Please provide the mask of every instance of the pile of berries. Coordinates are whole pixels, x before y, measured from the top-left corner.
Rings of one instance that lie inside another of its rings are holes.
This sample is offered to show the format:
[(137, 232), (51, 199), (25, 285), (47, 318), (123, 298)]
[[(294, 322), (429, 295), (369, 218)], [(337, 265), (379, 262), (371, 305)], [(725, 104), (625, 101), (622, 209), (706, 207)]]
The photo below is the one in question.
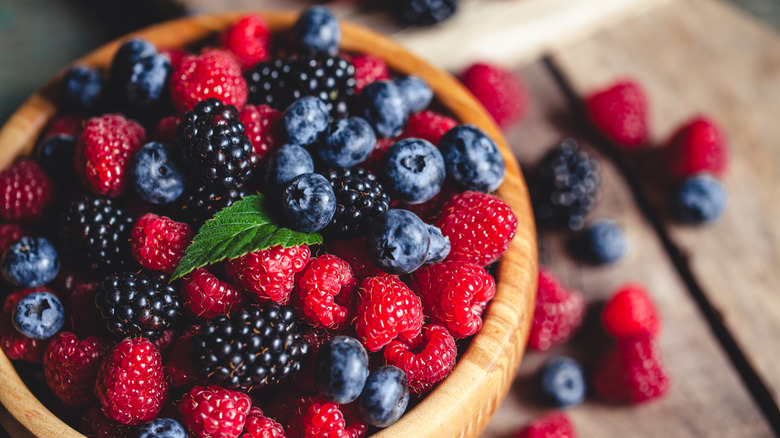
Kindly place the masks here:
[[(392, 77), (381, 59), (370, 56), (339, 53), (340, 26), (328, 9), (316, 6), (304, 11), (287, 38), (275, 38), (261, 16), (247, 15), (223, 33), (220, 47), (207, 47), (200, 52), (162, 51), (143, 39), (128, 40), (118, 50), (108, 72), (76, 65), (63, 77), (63, 111), (43, 135), (35, 159), (22, 159), (0, 174), (0, 244), (3, 254), (0, 270), (8, 290), (0, 317), (0, 345), (9, 359), (40, 365), (64, 419), (85, 433), (102, 437), (262, 437), (361, 436), (392, 424), (453, 370), (461, 344), (481, 330), (483, 313), (496, 291), (495, 279), (485, 271), (509, 247), (519, 222), (508, 205), (492, 193), (502, 184), (506, 169), (498, 147), (483, 131), (428, 109), (434, 91), (416, 76)], [(265, 222), (241, 236), (255, 248), (229, 259), (215, 255), (226, 248), (219, 245), (180, 277), (177, 273), (216, 213), (230, 214), (238, 201), (261, 198)], [(323, 244), (262, 245), (282, 235), (321, 233)]]

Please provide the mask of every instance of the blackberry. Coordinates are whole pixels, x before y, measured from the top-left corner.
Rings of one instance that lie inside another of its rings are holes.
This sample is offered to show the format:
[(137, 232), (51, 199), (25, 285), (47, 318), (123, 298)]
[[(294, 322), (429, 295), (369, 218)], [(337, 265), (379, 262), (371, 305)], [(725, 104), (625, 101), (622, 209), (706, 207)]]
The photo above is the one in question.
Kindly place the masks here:
[(585, 152), (579, 149), (577, 142), (573, 139), (567, 138), (544, 158), (536, 170), (533, 192), (534, 211), (538, 222), (543, 225), (550, 225), (556, 227), (567, 227), (572, 230), (579, 230), (584, 224), (586, 215), (595, 207), (597, 190), (600, 180), (598, 163)]
[(441, 22), (450, 17), (456, 12), (458, 5), (458, 0), (399, 0), (391, 2), (394, 6), (396, 15), (401, 22), (412, 25), (433, 25)]
[(249, 103), (260, 105), (267, 105), (275, 109), (284, 110), (289, 104), (288, 99), (285, 94), (287, 89), (287, 82), (289, 75), (291, 65), (284, 59), (279, 58), (258, 63), (254, 68), (246, 73), (246, 78), (249, 93), (248, 98)]
[(369, 224), (376, 218), (388, 210), (390, 206), (390, 200), (383, 187), (374, 174), (362, 168), (356, 167), (349, 169), (332, 169), (324, 174), (333, 188), (336, 197), (337, 207), (333, 218), (324, 231), (331, 238), (348, 238), (364, 235), (368, 230)]
[(214, 190), (214, 188), (206, 186), (198, 186), (183, 196), (183, 200), (179, 205), (178, 211), (172, 214), (179, 220), (183, 221), (191, 225), (195, 231), (206, 221), (210, 219), (219, 211), (230, 206), (247, 195), (247, 192), (242, 188), (237, 188), (225, 190)]
[(83, 263), (89, 270), (117, 272), (133, 263), (130, 250), (131, 232), (134, 222), (132, 217), (114, 205), (113, 200), (96, 197), (91, 195), (86, 195), (72, 202), (61, 219), (60, 234), (60, 241), (65, 252)]
[(309, 344), (304, 340), (302, 331), (294, 315), (292, 308), (270, 301), (261, 306), (245, 309), (231, 317), (220, 316), (201, 325), (199, 334), (193, 337), (192, 361), (198, 370), (212, 380), (230, 389), (249, 389), (279, 382), (298, 373), (309, 353)]
[(144, 275), (131, 272), (124, 272), (106, 277), (101, 284), (95, 291), (95, 303), (100, 317), (104, 322), (109, 332), (119, 339), (142, 336), (150, 340), (154, 340), (160, 338), (165, 330), (171, 327), (181, 314), (182, 302), (176, 288), (169, 283), (166, 275), (160, 274), (149, 278)]

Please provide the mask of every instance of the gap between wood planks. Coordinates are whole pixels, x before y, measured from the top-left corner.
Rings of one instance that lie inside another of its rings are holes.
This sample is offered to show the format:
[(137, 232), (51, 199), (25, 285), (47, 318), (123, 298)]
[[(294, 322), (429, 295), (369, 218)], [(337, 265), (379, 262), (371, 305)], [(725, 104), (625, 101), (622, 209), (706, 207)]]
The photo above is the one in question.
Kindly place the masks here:
[(578, 129), (589, 142), (612, 161), (625, 179), (640, 209), (651, 224), (678, 273), (684, 282), (689, 293), (694, 300), (716, 338), (725, 352), (776, 435), (780, 437), (780, 409), (768, 388), (754, 368), (749, 363), (744, 352), (740, 349), (732, 335), (724, 324), (720, 314), (710, 302), (703, 290), (696, 280), (680, 248), (674, 244), (664, 227), (658, 212), (653, 209), (640, 187), (640, 183), (630, 169), (623, 156), (610, 146), (609, 142), (586, 122), (585, 112), (581, 100), (561, 71), (549, 56), (544, 56), (542, 61), (565, 96), (573, 114), (581, 116), (573, 118)]

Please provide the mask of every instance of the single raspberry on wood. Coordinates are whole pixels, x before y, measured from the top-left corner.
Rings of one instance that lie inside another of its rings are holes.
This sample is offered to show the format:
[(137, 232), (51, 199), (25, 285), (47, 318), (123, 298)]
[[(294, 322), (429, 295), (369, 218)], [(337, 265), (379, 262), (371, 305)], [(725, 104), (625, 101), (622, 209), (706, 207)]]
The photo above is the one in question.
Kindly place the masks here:
[(509, 71), (497, 65), (478, 63), (466, 69), (459, 77), (462, 82), (484, 106), (499, 126), (505, 128), (522, 119), (526, 112), (528, 105), (529, 97), (522, 82)]
[(647, 334), (654, 337), (660, 333), (661, 321), (655, 305), (647, 292), (640, 284), (628, 284), (619, 288), (607, 302), (602, 312), (602, 321), (607, 332), (618, 339), (628, 338)]
[(310, 256), (310, 249), (305, 244), (288, 248), (276, 246), (263, 250), (250, 253), (236, 259), (231, 260), (226, 263), (226, 272), (233, 281), (240, 284), (245, 288), (256, 294), (259, 301), (273, 300), (281, 304), (286, 303), (294, 286), (294, 275), (305, 267)]
[(283, 426), (273, 419), (265, 416), (262, 410), (256, 407), (252, 407), (248, 415), (244, 428), (244, 432), (241, 436), (241, 438), (286, 438), (285, 432)]
[(368, 54), (355, 56), (350, 58), (355, 70), (355, 94), (359, 93), (366, 86), (379, 80), (390, 79), (390, 74), (388, 66), (381, 58)]
[(142, 266), (148, 269), (162, 271), (170, 274), (178, 265), (194, 235), (188, 224), (176, 222), (165, 216), (161, 217), (151, 213), (147, 213), (136, 222), (132, 230), (132, 251), (135, 258)]
[(19, 225), (15, 224), (0, 224), (0, 253), (4, 253), (10, 244), (21, 238), (23, 235), (23, 230)]
[(54, 186), (52, 181), (34, 159), (24, 159), (12, 165), (0, 173), (0, 217), (5, 220), (16, 222), (37, 221), (44, 217), (54, 197)]
[(518, 432), (515, 438), (577, 438), (573, 426), (565, 413), (554, 411), (534, 420)]
[(306, 321), (312, 324), (334, 329), (343, 326), (354, 314), (354, 291), (356, 284), (349, 264), (336, 256), (328, 254), (311, 259), (306, 267), (296, 278), (298, 303)]
[(618, 146), (630, 148), (643, 145), (646, 141), (648, 136), (649, 114), (648, 102), (645, 92), (640, 84), (632, 80), (621, 80), (595, 92), (586, 97), (585, 102), (588, 116), (595, 127), (611, 141)]
[(266, 21), (261, 15), (255, 14), (250, 14), (243, 17), (221, 35), (221, 44), (228, 50), (241, 62), (241, 65), (244, 70), (249, 69), (259, 62), (269, 58), (269, 51), (270, 35), (268, 25)]
[(248, 395), (237, 391), (233, 391), (216, 386), (196, 387), (187, 393), (179, 404), (178, 409), (186, 426), (194, 438), (238, 438), (244, 429), (251, 406), (251, 401)]
[(529, 346), (537, 350), (545, 351), (568, 340), (582, 324), (586, 308), (586, 304), (580, 291), (566, 289), (555, 276), (552, 272), (544, 268), (539, 268), (539, 275), (537, 296), (533, 320), (528, 342)]
[(420, 138), (428, 141), (437, 146), (444, 133), (458, 125), (457, 121), (452, 118), (430, 110), (425, 110), (410, 115), (405, 126), (403, 131), (398, 139), (413, 138)]
[(188, 55), (182, 59), (172, 73), (170, 83), (172, 100), (179, 114), (192, 110), (198, 102), (211, 98), (217, 98), (227, 105), (232, 105), (239, 109), (243, 107), (247, 100), (248, 91), (246, 82), (242, 75), (240, 66), (235, 58), (228, 52), (217, 50), (212, 50), (198, 56)]
[(67, 406), (73, 406), (86, 407), (94, 399), (94, 386), (103, 357), (107, 353), (111, 346), (110, 342), (102, 338), (91, 337), (81, 340), (74, 334), (70, 332), (61, 332), (53, 337), (47, 348), (43, 358), (43, 367), (47, 384), (54, 394)]
[(393, 341), (385, 347), (383, 354), (386, 364), (397, 366), (406, 373), (410, 391), (414, 393), (422, 393), (427, 391), (450, 374), (456, 362), (457, 348), (453, 337), (445, 327), (438, 325), (426, 325), (417, 337), (410, 341)]
[(705, 172), (720, 177), (724, 175), (727, 169), (729, 160), (729, 151), (728, 140), (722, 128), (712, 120), (701, 116), (693, 119), (680, 126), (673, 136), (667, 143), (665, 154), (667, 172), (673, 180), (678, 181), (698, 173)]
[(209, 319), (219, 315), (231, 314), (236, 309), (240, 307), (243, 301), (242, 292), (239, 288), (229, 283), (220, 280), (205, 268), (198, 268), (190, 275), (185, 277), (181, 291), (185, 307), (194, 315), (201, 318)]
[(618, 403), (640, 403), (664, 396), (669, 390), (671, 383), (670, 377), (662, 362), (660, 350), (657, 341), (650, 336), (646, 335), (619, 340), (612, 350), (595, 371), (594, 386), (600, 397), (607, 401)]
[(263, 164), (269, 156), (271, 152), (283, 144), (281, 129), (281, 112), (267, 105), (254, 105), (248, 104), (239, 112), (239, 119), (245, 128), (245, 132), (251, 142), (259, 164)]
[(423, 317), (422, 306), (418, 297), (401, 281), (397, 277), (385, 274), (364, 279), (359, 292), (358, 317), (356, 328), (358, 336), (365, 347), (372, 352), (376, 352), (396, 338), (407, 340), (414, 339), (420, 332), (422, 328)]
[(12, 360), (23, 360), (35, 364), (41, 364), (44, 355), (50, 339), (38, 340), (29, 338), (20, 333), (13, 325), (13, 313), (18, 303), (23, 296), (37, 292), (47, 292), (57, 294), (47, 287), (37, 287), (11, 293), (6, 298), (0, 316), (0, 345), (8, 358)]

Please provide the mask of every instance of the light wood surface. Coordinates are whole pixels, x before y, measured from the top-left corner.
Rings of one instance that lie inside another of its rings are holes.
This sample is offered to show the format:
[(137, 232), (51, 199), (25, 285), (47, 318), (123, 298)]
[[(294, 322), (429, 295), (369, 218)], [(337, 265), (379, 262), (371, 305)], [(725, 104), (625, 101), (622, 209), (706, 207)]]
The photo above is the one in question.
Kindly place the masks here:
[[(405, 51), (401, 46), (364, 28), (343, 24), (343, 50), (373, 53), (385, 59), (392, 68), (404, 73), (414, 73), (422, 77), (432, 86), (440, 103), (462, 122), (478, 125), (499, 144), (507, 164), (507, 177), (498, 192), (512, 207), (519, 219), (518, 234), (500, 262), (496, 296), (486, 313), (482, 330), (473, 340), (452, 374), (418, 405), (393, 426), (378, 433), (379, 437), (474, 437), (479, 434), (508, 390), (523, 353), (532, 313), (536, 289), (536, 238), (527, 190), (518, 166), (500, 131), (480, 105), (455, 79)], [(4, 354), (0, 354), (0, 400), (7, 410), (34, 435), (41, 437), (76, 437), (81, 436), (50, 413), (26, 388)], [(5, 166), (15, 157), (30, 151), (38, 134), (55, 110), (53, 98), (54, 83), (50, 83), (39, 93), (33, 96), (9, 120), (0, 132), (0, 168)], [(151, 40), (160, 48), (180, 47), (202, 39), (234, 21), (239, 15), (234, 13), (188, 18), (152, 27), (135, 34)], [(86, 56), (80, 63), (105, 67), (120, 42), (113, 42)], [(296, 17), (292, 14), (270, 12), (267, 16), (271, 29), (281, 29), (289, 26)]]

